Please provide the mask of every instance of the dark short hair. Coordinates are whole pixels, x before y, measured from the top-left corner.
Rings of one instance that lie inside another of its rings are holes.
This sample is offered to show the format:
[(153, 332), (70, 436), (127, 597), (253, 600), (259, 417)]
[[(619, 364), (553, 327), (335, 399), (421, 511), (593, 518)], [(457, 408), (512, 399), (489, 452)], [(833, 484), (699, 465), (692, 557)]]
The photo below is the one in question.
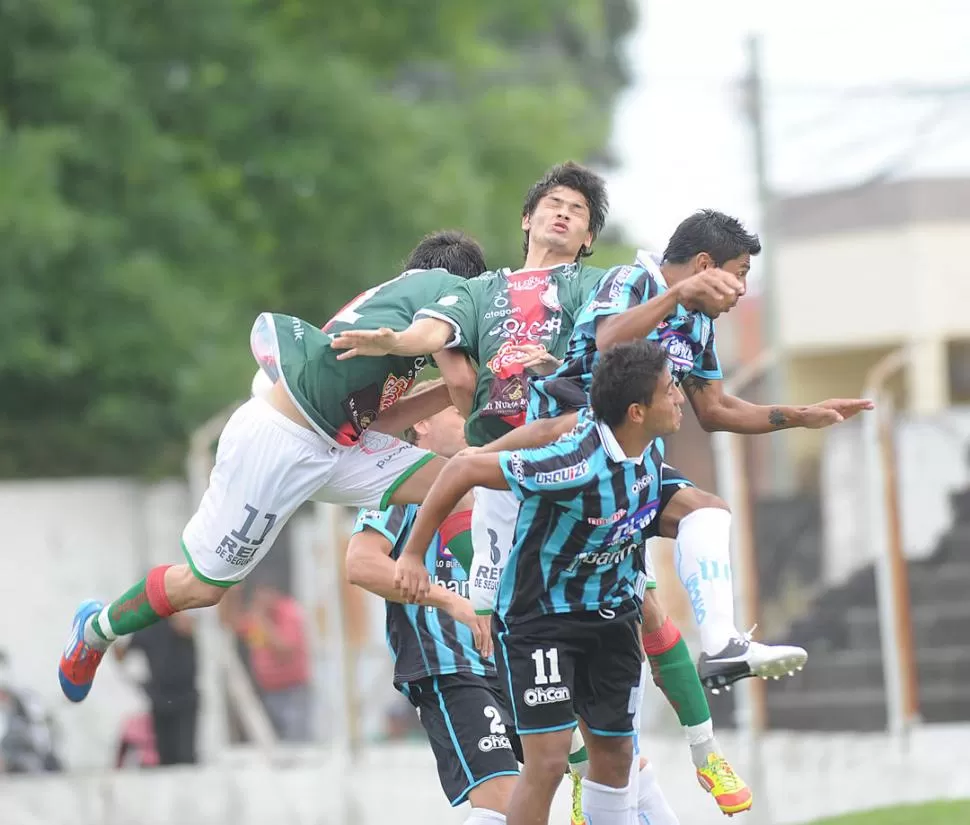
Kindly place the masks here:
[(749, 233), (738, 219), (716, 210), (704, 209), (696, 212), (681, 222), (675, 230), (669, 241), (663, 256), (664, 260), (673, 263), (685, 263), (698, 254), (705, 252), (713, 259), (715, 265), (719, 266), (746, 253), (754, 256), (761, 252), (761, 244), (758, 235)]
[[(609, 208), (606, 186), (604, 179), (592, 171), (572, 161), (550, 168), (528, 191), (522, 209), (522, 217), (532, 217), (540, 200), (552, 190), (561, 186), (581, 193), (585, 198), (590, 215), (589, 228), (594, 241), (604, 227)], [(526, 230), (523, 245), (523, 254), (528, 255), (529, 234)], [(585, 257), (592, 254), (592, 250), (584, 245), (581, 249), (578, 257)]]
[(472, 278), (487, 271), (484, 252), (480, 244), (472, 237), (460, 231), (454, 230), (440, 230), (426, 235), (411, 252), (403, 267), (404, 271), (412, 270), (443, 269), (455, 275), (465, 278)]
[(667, 365), (666, 351), (656, 342), (642, 339), (634, 342), (619, 344), (603, 353), (593, 372), (591, 391), (591, 403), (594, 415), (612, 428), (621, 424), (625, 420), (630, 404), (639, 403), (650, 406), (657, 384)]

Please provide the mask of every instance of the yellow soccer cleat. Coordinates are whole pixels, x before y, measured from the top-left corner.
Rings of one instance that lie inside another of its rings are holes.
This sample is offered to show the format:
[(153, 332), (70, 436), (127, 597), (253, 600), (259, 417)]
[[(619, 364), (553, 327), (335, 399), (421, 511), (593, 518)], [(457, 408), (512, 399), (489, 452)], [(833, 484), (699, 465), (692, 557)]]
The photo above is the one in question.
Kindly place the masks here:
[(724, 757), (715, 753), (709, 753), (707, 760), (707, 766), (697, 769), (697, 778), (702, 787), (713, 796), (718, 806), (723, 813), (729, 816), (749, 810), (753, 801), (751, 792), (747, 785), (736, 773)]
[(586, 820), (583, 813), (582, 802), (582, 780), (580, 775), (574, 771), (570, 770), (569, 774), (572, 785), (571, 825), (586, 825)]

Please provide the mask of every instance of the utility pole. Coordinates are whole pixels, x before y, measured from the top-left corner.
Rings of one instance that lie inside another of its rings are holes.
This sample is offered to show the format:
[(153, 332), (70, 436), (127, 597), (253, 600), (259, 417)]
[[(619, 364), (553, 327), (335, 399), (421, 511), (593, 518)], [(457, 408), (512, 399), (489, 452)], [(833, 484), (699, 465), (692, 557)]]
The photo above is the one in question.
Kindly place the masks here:
[[(760, 273), (762, 337), (764, 350), (776, 353), (781, 345), (779, 331), (779, 303), (777, 299), (777, 272), (775, 264), (776, 222), (776, 207), (769, 176), (765, 118), (761, 39), (759, 35), (750, 35), (747, 42), (748, 71), (743, 82), (744, 111), (748, 121), (751, 136), (757, 198), (760, 215), (759, 234), (764, 245), (755, 265)], [(771, 492), (778, 495), (791, 495), (795, 486), (786, 444), (782, 435), (769, 436)], [(770, 403), (787, 401), (785, 358), (780, 352), (775, 364), (765, 376), (763, 398)]]

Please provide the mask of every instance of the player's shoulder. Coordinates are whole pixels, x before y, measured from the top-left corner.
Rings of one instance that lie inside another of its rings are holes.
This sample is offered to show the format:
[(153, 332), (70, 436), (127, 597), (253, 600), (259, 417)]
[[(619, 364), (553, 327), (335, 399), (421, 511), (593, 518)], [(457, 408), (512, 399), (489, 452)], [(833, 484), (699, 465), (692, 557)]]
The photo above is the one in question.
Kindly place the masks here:
[(403, 528), (413, 520), (417, 511), (417, 505), (410, 504), (406, 505), (394, 505), (381, 509), (374, 508), (370, 509), (361, 509), (358, 513), (355, 525), (355, 531), (359, 531), (367, 527), (379, 527), (391, 531), (397, 531)]

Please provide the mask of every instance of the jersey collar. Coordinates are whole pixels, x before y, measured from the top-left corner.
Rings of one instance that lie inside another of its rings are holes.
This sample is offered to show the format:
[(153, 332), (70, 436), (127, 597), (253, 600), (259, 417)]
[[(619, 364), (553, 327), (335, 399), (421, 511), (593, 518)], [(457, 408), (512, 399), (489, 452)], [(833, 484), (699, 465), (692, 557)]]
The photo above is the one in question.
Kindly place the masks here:
[(647, 270), (656, 281), (665, 289), (670, 288), (660, 268), (662, 261), (662, 256), (648, 250), (638, 249), (635, 261), (635, 265)]
[(642, 464), (643, 460), (643, 454), (633, 457), (627, 456), (615, 436), (611, 428), (604, 422), (597, 419), (595, 423), (600, 435), (601, 441), (608, 456), (615, 462), (631, 462), (637, 465)]

